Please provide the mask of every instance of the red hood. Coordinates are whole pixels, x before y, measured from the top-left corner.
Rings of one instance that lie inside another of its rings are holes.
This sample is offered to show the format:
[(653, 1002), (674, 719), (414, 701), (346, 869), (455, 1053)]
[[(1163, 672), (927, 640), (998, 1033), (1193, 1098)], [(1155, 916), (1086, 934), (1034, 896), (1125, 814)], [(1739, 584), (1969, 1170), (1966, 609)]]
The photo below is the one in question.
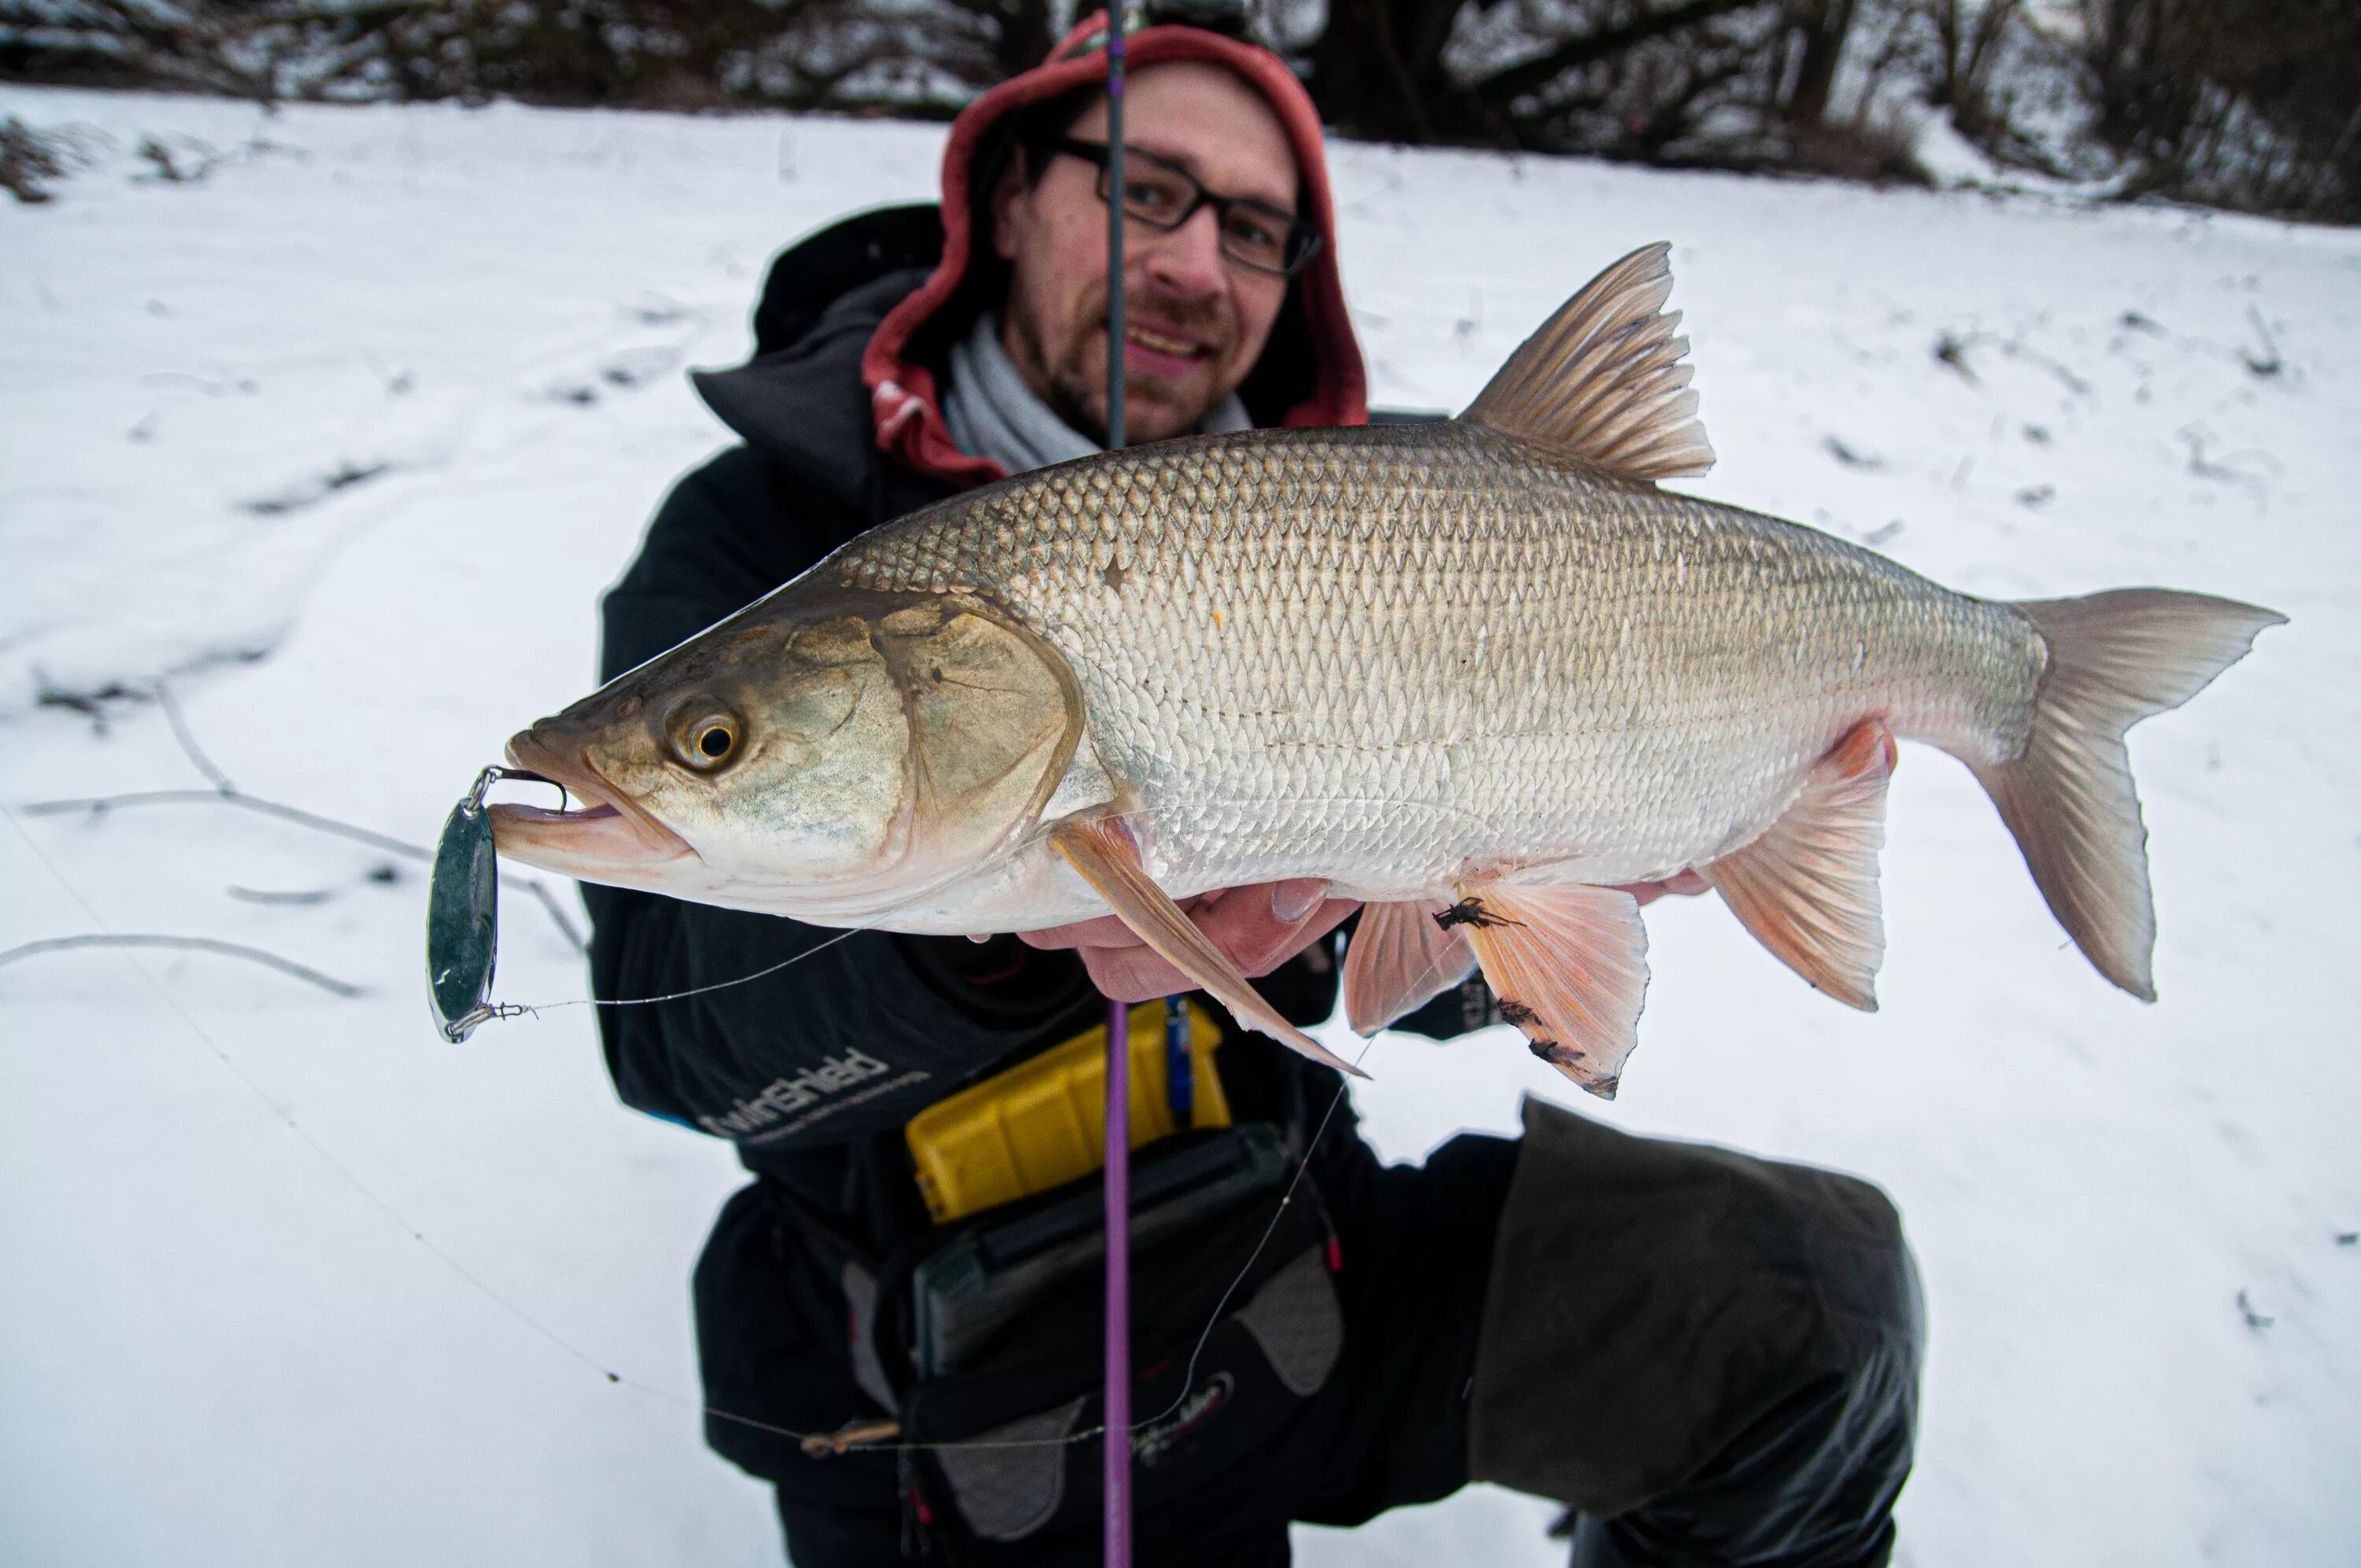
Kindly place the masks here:
[[(936, 376), (906, 355), (915, 337), (954, 301), (972, 261), (972, 164), (989, 129), (1015, 110), (1106, 79), (1105, 14), (1085, 16), (1042, 64), (977, 97), (954, 121), (943, 158), (941, 208), (944, 239), (940, 262), (926, 282), (887, 314), (867, 345), (862, 367), (880, 448), (917, 471), (962, 484), (979, 484), (1006, 477), (997, 462), (963, 454), (952, 443), (941, 413)], [(1257, 46), (1190, 26), (1156, 26), (1131, 33), (1126, 40), (1127, 65), (1134, 69), (1170, 60), (1202, 60), (1227, 67), (1258, 90), (1277, 113), (1291, 144), (1302, 183), (1301, 211), (1323, 238), (1318, 252), (1290, 284), (1291, 298), (1309, 333), (1313, 369), (1312, 394), (1285, 411), (1280, 422), (1290, 427), (1367, 423), (1367, 378), (1343, 296), (1322, 130), (1316, 111), (1303, 86), (1276, 56)]]

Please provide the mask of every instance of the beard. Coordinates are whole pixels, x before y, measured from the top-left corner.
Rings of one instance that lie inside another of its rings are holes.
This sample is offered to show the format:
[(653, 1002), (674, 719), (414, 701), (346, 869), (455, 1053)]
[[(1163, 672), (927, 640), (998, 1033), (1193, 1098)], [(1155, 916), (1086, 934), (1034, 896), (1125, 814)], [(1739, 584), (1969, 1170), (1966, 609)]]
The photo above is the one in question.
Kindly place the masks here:
[[(1160, 439), (1193, 431), (1231, 391), (1213, 371), (1233, 353), (1239, 330), (1233, 315), (1217, 302), (1171, 297), (1151, 290), (1134, 289), (1131, 300), (1155, 321), (1207, 345), (1206, 374), (1178, 379), (1131, 371), (1126, 376), (1128, 440)], [(1038, 323), (1020, 317), (1015, 323), (1036, 364), (1043, 367), (1049, 408), (1072, 428), (1104, 445), (1107, 435), (1106, 358), (1090, 352), (1104, 344), (1111, 353), (1122, 353), (1121, 345), (1108, 343), (1105, 291), (1103, 286), (1077, 302), (1076, 323), (1054, 358), (1041, 337)]]
[[(1107, 443), (1106, 384), (1103, 378), (1086, 374), (1080, 366), (1068, 361), (1049, 369), (1049, 407), (1068, 425), (1104, 447)], [(1129, 403), (1129, 387), (1126, 383), (1126, 400)]]

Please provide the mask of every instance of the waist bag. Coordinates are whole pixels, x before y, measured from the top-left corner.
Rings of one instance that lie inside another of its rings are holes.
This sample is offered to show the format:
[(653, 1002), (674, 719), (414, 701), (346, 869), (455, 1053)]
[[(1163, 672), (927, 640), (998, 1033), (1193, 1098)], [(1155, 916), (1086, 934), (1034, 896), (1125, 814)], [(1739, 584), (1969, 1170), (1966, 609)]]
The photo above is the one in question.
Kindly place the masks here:
[[(1103, 1418), (1104, 1234), (1102, 1186), (1093, 1176), (943, 1228), (872, 1268), (855, 1257), (843, 1262), (856, 1381), (896, 1415), (905, 1443), (971, 1445), (902, 1451), (899, 1475), (908, 1522), (956, 1555), (961, 1540), (1015, 1542), (1042, 1532), (1099, 1528), (1102, 1438), (1089, 1436)], [(1167, 1138), (1134, 1155), (1132, 1233), (1135, 1500), (1142, 1518), (1231, 1471), (1251, 1472), (1257, 1453), (1326, 1381), (1343, 1348), (1344, 1321), (1332, 1276), (1343, 1259), (1316, 1189), (1270, 1124), (1250, 1123)]]

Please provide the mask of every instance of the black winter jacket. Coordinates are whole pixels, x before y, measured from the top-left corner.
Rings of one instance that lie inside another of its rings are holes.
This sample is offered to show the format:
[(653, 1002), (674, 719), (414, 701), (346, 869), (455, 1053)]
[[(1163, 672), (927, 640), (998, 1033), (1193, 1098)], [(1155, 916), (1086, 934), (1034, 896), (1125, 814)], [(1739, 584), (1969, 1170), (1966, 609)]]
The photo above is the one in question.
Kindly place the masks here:
[[(815, 1497), (874, 1495), (864, 1456), (815, 1467), (768, 1426), (809, 1431), (879, 1412), (851, 1381), (840, 1291), (781, 1231), (762, 1186), (774, 1183), (860, 1245), (885, 1254), (928, 1227), (900, 1133), (909, 1117), (959, 1086), (1091, 1027), (1104, 1008), (1076, 957), (1017, 943), (829, 930), (630, 891), (588, 885), (594, 990), (604, 1000), (667, 996), (757, 973), (807, 950), (812, 957), (769, 974), (679, 1000), (599, 1009), (607, 1062), (621, 1099), (636, 1109), (732, 1139), (758, 1181), (724, 1212), (697, 1273), (697, 1316), (714, 1447), (754, 1473)], [(757, 354), (743, 368), (697, 378), (708, 405), (745, 440), (682, 479), (660, 508), (636, 561), (603, 602), (603, 677), (642, 663), (786, 581), (859, 532), (950, 493), (947, 485), (886, 462), (877, 451), (859, 359), (881, 316), (924, 279), (941, 240), (931, 208), (903, 208), (851, 219), (782, 254), (756, 316)], [(1225, 1087), (1240, 1118), (1267, 1119), (1305, 1136), (1340, 1093), (1338, 1077), (1258, 1036), (1232, 1033), (1219, 1057)], [(1332, 1206), (1350, 1206), (1373, 1177), (1376, 1163), (1341, 1106), (1315, 1151), (1312, 1174)], [(1286, 1016), (1311, 1024), (1332, 1013), (1337, 982), (1325, 946), (1258, 982)], [(1410, 1025), (1447, 1036), (1480, 1022), (1449, 993)]]

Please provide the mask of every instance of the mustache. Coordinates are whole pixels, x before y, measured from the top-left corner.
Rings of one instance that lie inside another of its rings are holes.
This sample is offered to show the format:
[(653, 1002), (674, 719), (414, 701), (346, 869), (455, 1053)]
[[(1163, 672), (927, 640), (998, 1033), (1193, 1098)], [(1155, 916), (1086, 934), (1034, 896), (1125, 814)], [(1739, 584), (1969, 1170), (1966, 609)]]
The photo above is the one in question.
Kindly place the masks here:
[[(1219, 297), (1198, 297), (1173, 293), (1148, 284), (1136, 285), (1126, 282), (1126, 317), (1135, 323), (1146, 316), (1159, 323), (1194, 335), (1220, 355), (1235, 340), (1237, 326), (1235, 315)], [(1102, 280), (1088, 302), (1097, 322), (1105, 322), (1112, 293)]]

